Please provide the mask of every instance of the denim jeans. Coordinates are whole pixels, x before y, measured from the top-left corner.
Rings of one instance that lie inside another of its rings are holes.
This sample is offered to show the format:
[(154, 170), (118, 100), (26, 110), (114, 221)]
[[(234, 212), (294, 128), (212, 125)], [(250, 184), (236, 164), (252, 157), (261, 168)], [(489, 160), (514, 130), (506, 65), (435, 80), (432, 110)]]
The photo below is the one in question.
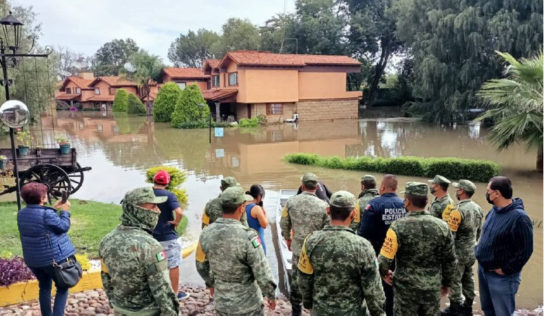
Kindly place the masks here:
[(486, 316), (509, 316), (514, 314), (515, 306), (515, 296), (518, 290), (521, 279), (519, 272), (509, 275), (500, 275), (492, 271), (486, 271), (480, 265), (478, 268), (479, 285), (481, 308)]
[(68, 295), (68, 288), (60, 288), (56, 286), (57, 290), (54, 302), (54, 307), (52, 311), (51, 306), (51, 297), (52, 283), (54, 275), (54, 270), (52, 266), (46, 266), (48, 267), (30, 268), (35, 275), (38, 281), (39, 285), (39, 297), (40, 309), (43, 316), (63, 316), (66, 303)]

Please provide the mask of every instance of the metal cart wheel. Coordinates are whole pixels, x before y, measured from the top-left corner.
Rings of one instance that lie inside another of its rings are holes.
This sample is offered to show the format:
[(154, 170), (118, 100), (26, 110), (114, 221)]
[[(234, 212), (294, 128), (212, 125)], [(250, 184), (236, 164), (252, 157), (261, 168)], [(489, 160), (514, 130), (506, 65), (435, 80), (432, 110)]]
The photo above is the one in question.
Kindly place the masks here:
[(79, 163), (76, 163), (76, 168), (73, 170), (65, 170), (67, 173), (69, 177), (71, 185), (71, 189), (70, 194), (71, 195), (78, 191), (81, 187), (83, 183), (84, 179), (84, 169), (82, 169)]
[(69, 196), (71, 189), (71, 181), (69, 176), (63, 169), (58, 166), (50, 164), (46, 164), (42, 165), (36, 165), (21, 173), (20, 175), (21, 187), (30, 182), (38, 182), (47, 185), (48, 189), (48, 198), (54, 197), (59, 200), (62, 196), (63, 192), (67, 192)]

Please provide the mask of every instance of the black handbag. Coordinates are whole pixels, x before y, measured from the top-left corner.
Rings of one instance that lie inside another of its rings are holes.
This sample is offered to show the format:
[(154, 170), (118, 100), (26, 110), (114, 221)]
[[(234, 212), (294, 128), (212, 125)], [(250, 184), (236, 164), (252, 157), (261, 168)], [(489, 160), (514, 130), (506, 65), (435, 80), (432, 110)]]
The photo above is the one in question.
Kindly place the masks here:
[(63, 263), (57, 264), (54, 259), (52, 264), (54, 271), (54, 280), (57, 287), (72, 288), (78, 283), (82, 276), (82, 268), (78, 261), (73, 257), (69, 257)]

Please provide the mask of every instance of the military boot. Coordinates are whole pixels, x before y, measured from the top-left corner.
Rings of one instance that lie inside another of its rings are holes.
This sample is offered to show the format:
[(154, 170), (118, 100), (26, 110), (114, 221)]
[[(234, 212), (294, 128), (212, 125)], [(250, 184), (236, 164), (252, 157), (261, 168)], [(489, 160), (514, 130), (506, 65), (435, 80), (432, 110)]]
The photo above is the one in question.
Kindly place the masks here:
[(441, 316), (460, 316), (464, 315), (463, 312), (464, 311), (463, 306), (457, 303), (451, 302), (449, 307), (442, 311), (441, 312)]
[(292, 316), (301, 316), (302, 312), (302, 308), (300, 304), (292, 304)]
[(462, 315), (465, 316), (473, 316), (472, 310), (473, 306), (472, 301), (465, 301), (465, 302), (462, 306)]

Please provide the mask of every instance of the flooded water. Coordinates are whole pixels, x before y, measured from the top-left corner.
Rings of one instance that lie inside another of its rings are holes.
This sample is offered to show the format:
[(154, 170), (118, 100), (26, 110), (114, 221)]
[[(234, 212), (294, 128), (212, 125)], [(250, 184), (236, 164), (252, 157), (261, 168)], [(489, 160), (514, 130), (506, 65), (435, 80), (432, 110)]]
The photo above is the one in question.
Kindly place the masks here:
[[(528, 213), (534, 222), (535, 250), (523, 272), (517, 305), (521, 308), (533, 308), (542, 304), (542, 212), (542, 174), (534, 172), (536, 152), (527, 152), (523, 146), (517, 145), (498, 153), (486, 139), (487, 131), (479, 126), (459, 126), (455, 128), (430, 126), (409, 119), (386, 119), (302, 122), (297, 125), (286, 124), (250, 129), (226, 129), (222, 138), (212, 137), (212, 144), (208, 142), (208, 129), (182, 130), (173, 129), (167, 124), (147, 122), (145, 117), (129, 117), (98, 113), (59, 113), (56, 117), (42, 116), (41, 127), (36, 127), (33, 134), (36, 139), (44, 144), (53, 144), (55, 134), (67, 134), (77, 151), (79, 163), (83, 166), (92, 166), (93, 170), (86, 173), (83, 187), (75, 194), (76, 198), (118, 203), (126, 191), (145, 184), (145, 169), (160, 164), (173, 165), (185, 170), (189, 176), (183, 186), (189, 194), (189, 204), (186, 213), (190, 221), (189, 233), (196, 238), (200, 231), (200, 218), (205, 202), (219, 194), (220, 178), (233, 175), (246, 188), (255, 183), (261, 183), (269, 192), (298, 187), (301, 174), (311, 170), (333, 191), (343, 189), (359, 194), (361, 172), (334, 170), (287, 164), (281, 159), (286, 153), (305, 152), (344, 157), (365, 155), (384, 157), (410, 156), (433, 157), (455, 157), (494, 160), (502, 166), (503, 174), (512, 178), (515, 196), (523, 198)], [(182, 268), (182, 279), (199, 282), (194, 275), (194, 259), (189, 258)], [(477, 183), (475, 201), (488, 211), (489, 207), (485, 199), (485, 183)], [(399, 180), (402, 187), (408, 181), (422, 181), (426, 179), (400, 176)], [(8, 138), (1, 140), (2, 147), (9, 147)]]

